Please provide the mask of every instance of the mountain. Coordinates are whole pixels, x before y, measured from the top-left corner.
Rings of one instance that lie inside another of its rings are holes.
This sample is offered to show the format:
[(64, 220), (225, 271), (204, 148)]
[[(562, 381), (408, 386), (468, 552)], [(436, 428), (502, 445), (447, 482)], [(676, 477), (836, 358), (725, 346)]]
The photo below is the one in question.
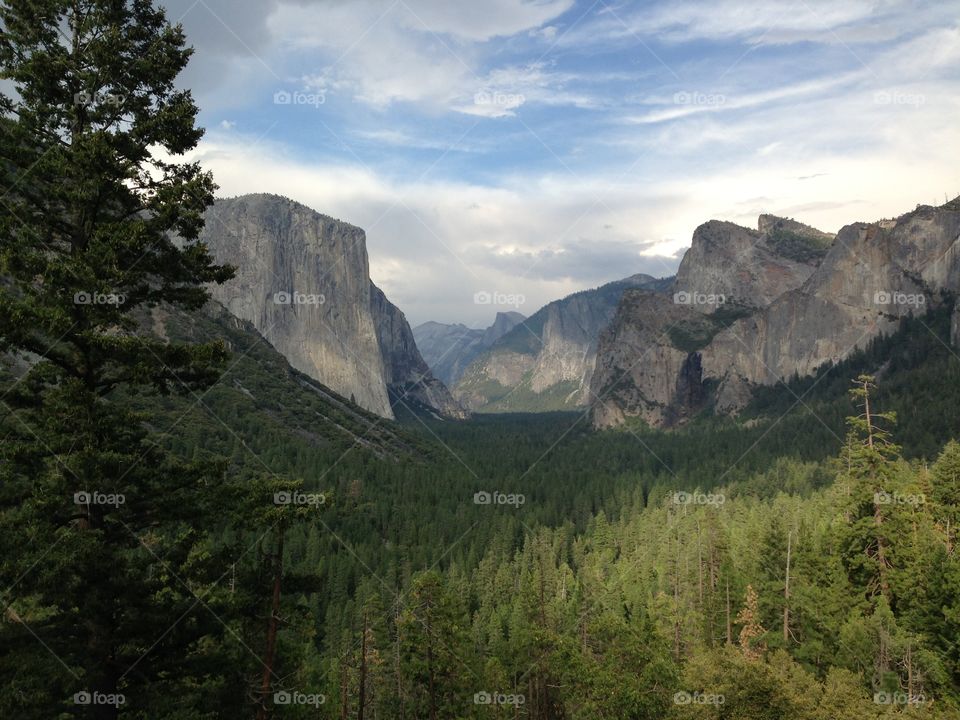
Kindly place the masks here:
[[(892, 333), (902, 318), (939, 305), (946, 294), (960, 290), (960, 198), (938, 207), (922, 206), (897, 218), (844, 226), (835, 238), (791, 220), (762, 215), (755, 230), (713, 220), (697, 229), (670, 293), (626, 292), (611, 326), (601, 335), (592, 389), (592, 414), (595, 427), (611, 427), (635, 416), (652, 425), (673, 425), (708, 407), (734, 415), (749, 403), (756, 387), (811, 373), (825, 363), (836, 363), (881, 333)], [(960, 338), (960, 317), (954, 316), (953, 338)]]
[(588, 389), (593, 372), (598, 334), (611, 321), (623, 293), (630, 288), (662, 288), (671, 282), (644, 275), (636, 275), (590, 290), (579, 292), (548, 304), (503, 335), (471, 362), (453, 388), (453, 394), (464, 406), (473, 410), (489, 412), (562, 410), (583, 406), (589, 403)]
[(392, 408), (396, 411), (398, 405), (416, 405), (434, 409), (444, 416), (463, 420), (468, 415), (454, 399), (443, 382), (434, 376), (418, 350), (414, 335), (403, 313), (389, 301), (380, 289), (371, 283), (371, 312), (373, 317), (384, 368), (384, 378), (389, 392)]
[(321, 214), (295, 201), (277, 195), (257, 194), (218, 200), (207, 212), (202, 238), (218, 261), (237, 266), (236, 278), (223, 285), (210, 288), (213, 297), (237, 317), (250, 322), (299, 370), (379, 416), (392, 418), (391, 393), (395, 402), (407, 396), (455, 418), (463, 415), (442, 384), (435, 379), (422, 361), (405, 318), (370, 281), (364, 230)]
[(485, 329), (473, 329), (461, 324), (446, 324), (430, 321), (413, 328), (413, 334), (417, 345), (435, 376), (451, 387), (460, 377), (463, 371), (476, 356), (526, 318), (522, 314), (515, 312), (498, 312), (492, 325)]

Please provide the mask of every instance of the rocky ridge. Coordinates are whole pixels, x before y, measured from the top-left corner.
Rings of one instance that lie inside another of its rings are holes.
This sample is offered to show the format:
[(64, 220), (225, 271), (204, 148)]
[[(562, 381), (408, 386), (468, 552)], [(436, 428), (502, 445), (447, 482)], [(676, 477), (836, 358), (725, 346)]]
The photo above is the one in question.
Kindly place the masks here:
[(461, 376), (463, 371), (477, 355), (493, 345), (493, 343), (526, 318), (518, 312), (497, 312), (494, 322), (485, 329), (470, 328), (462, 324), (447, 324), (429, 321), (413, 328), (413, 334), (417, 345), (434, 375), (447, 385), (452, 386)]
[(594, 368), (598, 335), (611, 320), (622, 295), (628, 288), (649, 287), (666, 287), (670, 282), (643, 275), (636, 275), (597, 288), (580, 292), (550, 303), (502, 336), (468, 366), (452, 389), (454, 395), (463, 406), (479, 411), (541, 411), (569, 409), (588, 405), (590, 383)]
[[(734, 414), (748, 403), (754, 386), (774, 383), (796, 374), (805, 375), (827, 362), (837, 362), (881, 332), (892, 332), (902, 316), (919, 313), (941, 301), (941, 292), (955, 292), (960, 286), (960, 198), (940, 207), (922, 206), (897, 218), (870, 223), (857, 222), (843, 227), (835, 238), (791, 220), (761, 215), (757, 231), (714, 221), (698, 228), (670, 294), (626, 292), (613, 322), (600, 339), (594, 385), (593, 422), (596, 427), (611, 427), (635, 416), (653, 425), (675, 425), (711, 404), (720, 413)], [(954, 340), (960, 338), (960, 317), (954, 315)], [(705, 302), (711, 295), (723, 302)]]

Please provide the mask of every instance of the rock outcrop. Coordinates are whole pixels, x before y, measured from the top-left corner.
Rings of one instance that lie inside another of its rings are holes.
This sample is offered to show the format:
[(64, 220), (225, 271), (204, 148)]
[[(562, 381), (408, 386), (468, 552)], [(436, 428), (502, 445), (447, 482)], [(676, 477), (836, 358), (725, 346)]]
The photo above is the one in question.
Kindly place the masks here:
[(778, 382), (795, 374), (807, 375), (826, 362), (837, 362), (881, 332), (893, 331), (902, 316), (921, 312), (941, 301), (941, 293), (960, 290), (960, 203), (960, 198), (940, 207), (923, 206), (896, 219), (846, 225), (835, 238), (787, 219), (761, 215), (757, 232), (727, 223), (710, 222), (698, 229), (678, 273), (672, 296), (626, 292), (610, 329), (601, 337), (593, 389), (593, 424), (605, 428), (636, 416), (655, 426), (680, 422), (709, 403), (720, 413), (735, 413), (749, 402), (754, 386)]
[(468, 366), (453, 388), (454, 395), (465, 407), (480, 411), (540, 411), (569, 409), (587, 405), (590, 399), (589, 390), (595, 362), (598, 335), (611, 320), (625, 290), (638, 287), (667, 287), (670, 281), (658, 280), (646, 275), (636, 275), (595, 289), (577, 293), (549, 304), (502, 336)]
[[(720, 303), (728, 307), (759, 308), (767, 306), (787, 289), (799, 287), (812, 273), (834, 240), (832, 236), (791, 220), (763, 214), (759, 219), (757, 231), (728, 222), (708, 221), (695, 230), (691, 247), (685, 254), (677, 273), (673, 292), (685, 294), (692, 308), (704, 313), (712, 313)], [(711, 295), (722, 302), (708, 301)], [(697, 299), (707, 296), (702, 302)]]
[[(202, 238), (217, 260), (237, 267), (236, 277), (224, 285), (210, 287), (213, 297), (235, 315), (250, 322), (296, 368), (370, 411), (387, 418), (394, 418), (387, 384), (408, 386), (422, 363), (402, 313), (380, 296), (370, 280), (364, 230), (324, 215), (282, 196), (256, 194), (218, 200), (207, 212)], [(431, 375), (423, 383), (433, 388), (423, 395), (447, 404)]]
[(381, 290), (371, 283), (371, 309), (384, 368), (384, 377), (394, 410), (399, 405), (410, 406), (415, 404), (432, 408), (447, 417), (462, 419), (467, 417), (467, 413), (454, 399), (445, 385), (435, 377), (419, 352), (413, 333), (403, 313), (389, 301)]
[(452, 386), (459, 380), (463, 371), (477, 355), (490, 347), (501, 337), (526, 318), (522, 314), (515, 312), (498, 312), (493, 323), (487, 329), (473, 329), (461, 324), (447, 324), (430, 321), (413, 328), (413, 333), (416, 343), (433, 374), (448, 386)]

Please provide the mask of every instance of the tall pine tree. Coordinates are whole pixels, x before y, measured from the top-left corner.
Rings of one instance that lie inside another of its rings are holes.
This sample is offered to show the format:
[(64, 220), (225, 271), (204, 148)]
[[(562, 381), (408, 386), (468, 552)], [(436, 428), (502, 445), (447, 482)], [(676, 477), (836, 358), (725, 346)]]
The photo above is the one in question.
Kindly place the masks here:
[(171, 344), (139, 332), (137, 313), (162, 302), (194, 310), (208, 299), (203, 284), (229, 279), (230, 269), (216, 265), (197, 237), (214, 189), (212, 178), (195, 164), (175, 159), (195, 147), (203, 132), (195, 126), (196, 107), (189, 93), (175, 88), (174, 81), (190, 57), (181, 27), (171, 25), (150, 0), (36, 0), (0, 3), (0, 77), (15, 89), (0, 98), (0, 353), (21, 359), (24, 373), (3, 392), (0, 514), (2, 603), (9, 621), (0, 626), (4, 687), (0, 691), (0, 714), (9, 717), (118, 716), (207, 717), (217, 692), (215, 636), (220, 626), (212, 594), (220, 573), (201, 530), (212, 525), (221, 470), (177, 461), (148, 438), (143, 419), (124, 408), (123, 395), (139, 391), (197, 390), (213, 382), (227, 354), (222, 346)]

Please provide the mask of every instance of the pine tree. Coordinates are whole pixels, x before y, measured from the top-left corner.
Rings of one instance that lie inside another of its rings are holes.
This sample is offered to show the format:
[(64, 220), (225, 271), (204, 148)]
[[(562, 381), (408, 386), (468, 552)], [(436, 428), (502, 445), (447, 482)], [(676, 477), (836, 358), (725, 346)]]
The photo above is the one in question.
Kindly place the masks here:
[(892, 564), (890, 530), (883, 525), (888, 515), (888, 500), (894, 493), (896, 463), (900, 457), (900, 448), (892, 441), (890, 432), (877, 423), (884, 421), (892, 424), (897, 420), (895, 414), (878, 412), (870, 405), (877, 386), (869, 375), (859, 375), (850, 394), (864, 412), (846, 419), (851, 429), (844, 452), (847, 469), (847, 480), (851, 485), (851, 506), (848, 510), (850, 526), (845, 559), (853, 574), (866, 585), (866, 594), (870, 596), (879, 593), (891, 600), (890, 568)]
[(765, 649), (762, 639), (766, 631), (761, 623), (758, 596), (752, 586), (748, 585), (745, 593), (744, 604), (735, 621), (742, 626), (739, 635), (739, 645), (744, 656), (748, 659), (755, 660), (761, 658)]
[(456, 717), (470, 700), (470, 683), (479, 683), (479, 676), (469, 663), (462, 610), (454, 597), (450, 594), (439, 572), (431, 571), (418, 576), (413, 582), (408, 601), (397, 622), (400, 641), (400, 668), (402, 681), (409, 696), (406, 709), (410, 716), (432, 720)]
[(960, 534), (960, 465), (960, 443), (951, 440), (944, 448), (931, 470), (933, 488), (932, 499), (936, 505), (936, 517), (942, 528), (946, 539), (947, 552), (951, 553)]
[(170, 344), (138, 331), (137, 313), (160, 302), (196, 310), (207, 300), (204, 283), (227, 280), (232, 271), (216, 265), (198, 239), (203, 210), (212, 202), (213, 182), (197, 165), (169, 159), (194, 148), (203, 131), (194, 126), (197, 109), (188, 92), (174, 89), (174, 81), (189, 59), (182, 31), (146, 0), (39, 0), (0, 4), (0, 77), (15, 86), (16, 96), (0, 95), (0, 352), (22, 357), (30, 368), (6, 392), (2, 406), (4, 484), (0, 526), (7, 552), (0, 562), (0, 582), (11, 589), (2, 606), (16, 621), (0, 627), (5, 662), (46, 676), (29, 703), (20, 703), (16, 677), (0, 694), (3, 715), (44, 718), (77, 710), (74, 700), (92, 699), (92, 717), (112, 718), (150, 708), (150, 717), (171, 717), (193, 701), (197, 718), (214, 706), (220, 681), (208, 672), (218, 661), (217, 587), (221, 574), (201, 529), (214, 526), (222, 468), (178, 461), (149, 438), (142, 417), (130, 411), (122, 398), (137, 391), (197, 391), (214, 381), (227, 353), (221, 345)]

